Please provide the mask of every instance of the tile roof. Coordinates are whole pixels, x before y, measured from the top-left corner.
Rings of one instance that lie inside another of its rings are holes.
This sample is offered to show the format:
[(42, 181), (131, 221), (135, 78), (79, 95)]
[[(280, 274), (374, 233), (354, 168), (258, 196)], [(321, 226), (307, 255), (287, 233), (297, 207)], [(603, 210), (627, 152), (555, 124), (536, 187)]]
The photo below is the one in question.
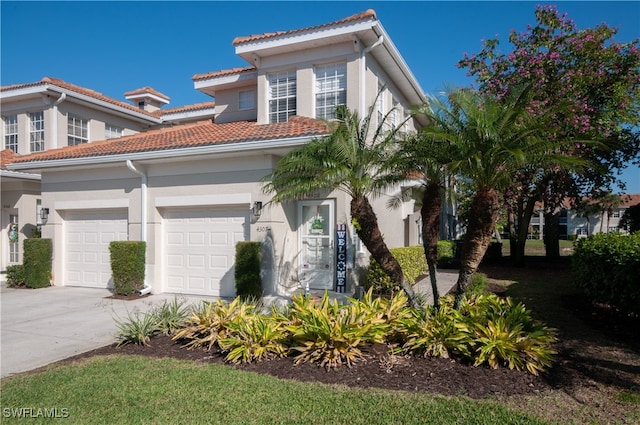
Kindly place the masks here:
[(255, 35), (236, 37), (232, 43), (234, 46), (245, 43), (250, 42), (272, 38), (285, 35), (291, 35), (304, 32), (311, 31), (347, 23), (354, 22), (371, 18), (376, 19), (376, 14), (374, 10), (369, 9), (365, 11), (340, 20), (320, 25), (300, 29), (285, 31), (280, 31)]
[(148, 116), (153, 117), (153, 114), (144, 111), (133, 105), (115, 99), (107, 96), (99, 92), (69, 83), (57, 78), (48, 77), (44, 77), (41, 81), (30, 83), (10, 85), (0, 87), (0, 92), (5, 92), (5, 91), (48, 85), (53, 85), (73, 92), (93, 98), (97, 100), (103, 101), (119, 107), (127, 109)]
[(10, 149), (5, 149), (0, 151), (0, 169), (7, 170), (6, 165), (12, 163), (18, 155), (17, 155)]
[(640, 194), (624, 194), (626, 195), (621, 195), (622, 201), (620, 207), (630, 207), (635, 205), (640, 204)]
[[(82, 158), (170, 150), (195, 147), (254, 141), (261, 141), (308, 136), (312, 137), (327, 134), (328, 130), (327, 124), (317, 119), (296, 116), (290, 118), (287, 123), (259, 124), (249, 121), (215, 124), (210, 121), (206, 121), (149, 131), (119, 138), (56, 149), (18, 157), (12, 160), (15, 163), (32, 162)], [(168, 151), (167, 156), (172, 154)]]
[(153, 112), (155, 113), (153, 114), (159, 117), (166, 115), (172, 114), (189, 112), (201, 110), (210, 109), (215, 107), (215, 101), (208, 101), (210, 102), (205, 102), (177, 107), (164, 109)]
[(229, 69), (227, 70), (223, 70), (207, 73), (197, 74), (192, 77), (192, 81), (198, 81), (206, 79), (215, 78), (230, 75), (238, 74), (250, 71), (256, 70), (257, 68), (253, 66), (248, 66), (246, 67)]
[(162, 93), (150, 87), (146, 86), (141, 88), (129, 91), (124, 93), (124, 96), (128, 98), (128, 97), (132, 97), (138, 95), (151, 94), (166, 100), (167, 102), (171, 99), (170, 98)]

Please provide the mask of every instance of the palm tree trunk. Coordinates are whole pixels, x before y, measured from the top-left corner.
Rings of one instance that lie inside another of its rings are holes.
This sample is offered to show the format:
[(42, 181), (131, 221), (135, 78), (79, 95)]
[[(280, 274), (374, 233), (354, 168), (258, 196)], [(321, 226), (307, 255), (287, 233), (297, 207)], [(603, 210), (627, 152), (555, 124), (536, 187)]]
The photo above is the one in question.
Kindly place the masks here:
[(423, 195), (421, 211), (423, 245), (426, 259), (428, 265), (430, 281), (432, 289), (434, 308), (439, 309), (439, 293), (437, 283), (437, 243), (439, 238), (440, 218), (442, 209), (441, 188), (439, 184), (435, 183), (426, 186)]
[(469, 215), (469, 220), (465, 237), (464, 242), (463, 256), (458, 279), (456, 285), (455, 304), (455, 308), (458, 308), (473, 275), (477, 270), (480, 263), (490, 243), (494, 227), (498, 217), (499, 208), (498, 201), (498, 193), (493, 189), (484, 189), (477, 192), (473, 198), (470, 206)]
[(377, 221), (377, 217), (372, 207), (367, 198), (362, 196), (352, 198), (350, 206), (351, 210), (351, 215), (357, 222), (355, 226), (357, 235), (385, 273), (390, 277), (391, 281), (399, 285), (405, 292), (409, 300), (409, 304), (414, 308), (420, 307), (414, 291), (410, 284), (405, 278), (400, 265), (389, 249), (384, 241)]
[(551, 259), (557, 259), (560, 257), (559, 240), (559, 229), (560, 213), (558, 209), (551, 211), (546, 211), (544, 216), (545, 222), (544, 237), (546, 258)]

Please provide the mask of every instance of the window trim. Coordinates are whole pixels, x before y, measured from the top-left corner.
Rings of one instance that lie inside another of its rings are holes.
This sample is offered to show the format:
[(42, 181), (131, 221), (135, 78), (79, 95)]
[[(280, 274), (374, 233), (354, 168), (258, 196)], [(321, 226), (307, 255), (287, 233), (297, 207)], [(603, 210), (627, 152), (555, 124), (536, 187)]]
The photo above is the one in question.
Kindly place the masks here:
[[(118, 138), (122, 137), (124, 133), (124, 128), (106, 123), (105, 124), (105, 140), (111, 139)], [(114, 131), (114, 129), (119, 131)], [(117, 134), (118, 135), (113, 135), (113, 134)]]
[(44, 111), (37, 111), (28, 113), (29, 121), (29, 144), (30, 152), (40, 152), (45, 150), (45, 122)]
[(19, 136), (18, 115), (9, 115), (3, 116), (4, 130), (4, 149), (11, 149), (14, 153), (18, 153), (19, 143)]
[[(287, 122), (290, 117), (297, 114), (297, 74), (295, 70), (281, 71), (267, 74), (268, 98), (268, 113), (269, 123)], [(286, 88), (286, 95), (273, 97), (274, 88), (273, 83), (275, 82), (278, 84), (275, 90), (280, 91), (278, 87), (282, 84), (283, 89)], [(285, 108), (279, 109), (283, 100)], [(284, 120), (279, 119), (282, 114), (284, 114)], [(276, 110), (272, 110), (272, 106), (276, 106)], [(281, 82), (283, 78), (287, 81)]]
[[(335, 113), (337, 106), (346, 105), (347, 99), (347, 62), (335, 62), (333, 63), (319, 64), (314, 66), (314, 99), (315, 103), (314, 108), (316, 118), (328, 120), (336, 118)], [(328, 90), (321, 90), (322, 82), (328, 82), (332, 88)], [(319, 106), (320, 96), (324, 96), (324, 106)], [(334, 99), (334, 104), (327, 106), (327, 100)], [(324, 71), (324, 76), (319, 77), (319, 71)], [(330, 107), (333, 107), (333, 111), (328, 112)], [(336, 88), (333, 86), (337, 80)]]
[[(71, 113), (67, 113), (67, 146), (75, 146), (89, 142), (89, 120), (88, 120), (77, 115)], [(80, 134), (76, 133), (79, 129)], [(82, 134), (84, 129), (84, 135)]]

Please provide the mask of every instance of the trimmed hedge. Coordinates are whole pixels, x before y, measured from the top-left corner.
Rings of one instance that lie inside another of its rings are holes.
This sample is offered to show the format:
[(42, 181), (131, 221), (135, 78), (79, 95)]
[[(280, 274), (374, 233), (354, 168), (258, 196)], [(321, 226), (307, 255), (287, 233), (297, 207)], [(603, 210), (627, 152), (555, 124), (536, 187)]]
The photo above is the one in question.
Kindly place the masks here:
[(573, 276), (575, 286), (584, 291), (588, 296), (597, 301), (607, 303), (627, 313), (640, 313), (640, 231), (631, 235), (624, 235), (620, 233), (598, 234), (578, 241), (575, 245), (575, 249), (572, 259)]
[(24, 266), (21, 264), (8, 265), (6, 269), (6, 274), (7, 286), (12, 287), (20, 287), (25, 286)]
[(437, 265), (444, 268), (451, 267), (454, 262), (455, 258), (456, 242), (451, 240), (441, 240), (437, 242)]
[[(405, 278), (413, 285), (417, 278), (426, 273), (428, 269), (423, 246), (412, 246), (406, 247), (391, 248), (390, 251), (398, 261), (403, 271)], [(387, 295), (391, 295), (399, 291), (400, 287), (392, 283), (390, 279), (374, 259), (370, 257), (370, 264), (366, 276), (365, 289), (373, 288), (374, 294)]]
[(25, 239), (23, 243), (23, 250), (24, 254), (23, 258), (24, 274), (24, 278), (26, 286), (32, 288), (40, 288), (50, 286), (52, 273), (52, 253), (53, 251), (51, 239), (45, 239), (33, 238), (31, 239)]
[(262, 297), (262, 281), (260, 273), (261, 267), (261, 256), (260, 252), (261, 242), (244, 241), (236, 243), (235, 266), (234, 274), (236, 289), (236, 295), (242, 300), (256, 300)]
[(120, 295), (130, 295), (142, 289), (144, 285), (145, 269), (145, 259), (146, 243), (142, 241), (112, 241), (109, 245), (111, 268), (115, 294)]

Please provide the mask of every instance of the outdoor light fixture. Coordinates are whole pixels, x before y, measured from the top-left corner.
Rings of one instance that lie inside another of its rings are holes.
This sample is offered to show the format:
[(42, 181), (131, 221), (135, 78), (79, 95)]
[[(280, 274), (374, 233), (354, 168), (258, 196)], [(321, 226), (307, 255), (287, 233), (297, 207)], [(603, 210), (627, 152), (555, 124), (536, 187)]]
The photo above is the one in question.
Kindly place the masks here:
[(256, 217), (260, 217), (262, 211), (263, 205), (264, 204), (260, 201), (255, 201), (251, 209), (252, 214)]
[(46, 221), (48, 218), (49, 212), (49, 208), (41, 208), (40, 213), (40, 217), (41, 219)]

